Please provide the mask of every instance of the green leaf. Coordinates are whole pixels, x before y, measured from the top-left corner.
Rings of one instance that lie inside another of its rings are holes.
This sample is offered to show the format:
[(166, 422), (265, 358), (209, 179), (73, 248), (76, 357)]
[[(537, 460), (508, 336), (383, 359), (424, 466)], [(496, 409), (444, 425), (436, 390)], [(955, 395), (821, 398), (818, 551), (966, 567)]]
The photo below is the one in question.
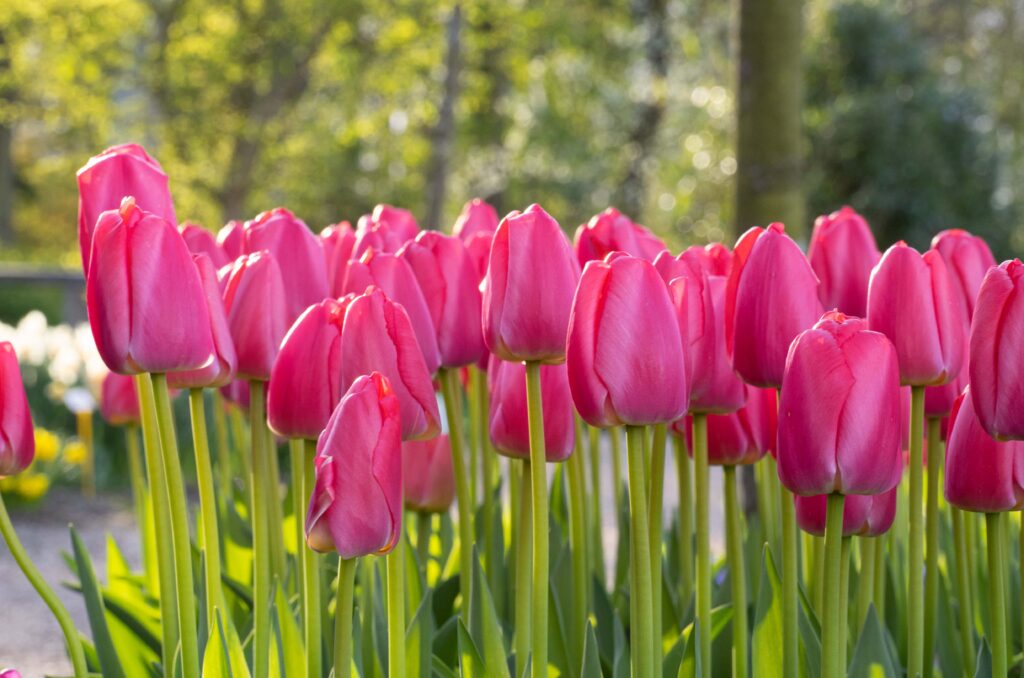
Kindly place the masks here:
[(429, 675), (433, 654), (433, 641), (435, 633), (435, 622), (432, 610), (432, 590), (428, 589), (422, 599), (420, 605), (413, 618), (407, 633), (407, 640), (406, 644), (407, 652), (406, 662), (409, 675), (414, 676)]
[(434, 672), (442, 678), (458, 678), (457, 674), (440, 658), (434, 654), (431, 659), (431, 667)]
[(203, 676), (221, 676), (225, 678), (249, 678), (250, 675), (241, 643), (233, 626), (229, 624), (225, 625), (221, 609), (215, 609), (216, 624), (207, 643), (202, 668)]
[(852, 657), (848, 674), (850, 678), (875, 678), (879, 676), (896, 676), (900, 674), (901, 669), (894, 664), (888, 650), (885, 634), (873, 605), (871, 605)]
[(303, 675), (305, 671), (305, 654), (302, 636), (297, 623), (280, 584), (276, 588), (272, 617), (273, 626), (276, 633), (276, 646), (271, 650), (279, 652), (278, 661), (271, 660), (271, 668), (280, 667), (282, 677)]
[(481, 567), (478, 555), (474, 549), (473, 567), (470, 598), (469, 620), (470, 624), (469, 631), (475, 645), (482, 653), (482, 660), (488, 676), (499, 678), (508, 678), (507, 658), (508, 654), (503, 642), (504, 634), (496, 613), (493, 601)]
[(597, 639), (595, 634), (593, 625), (588, 620), (586, 627), (584, 642), (583, 662), (580, 675), (585, 677), (598, 676), (602, 675), (601, 663), (597, 643)]
[[(663, 676), (666, 678), (675, 678), (678, 674), (686, 649), (686, 639), (680, 636), (670, 650), (665, 656), (663, 662)], [(584, 673), (585, 676), (589, 674)]]
[(75, 528), (71, 526), (70, 532), (75, 561), (81, 583), (91, 630), (95, 645), (97, 656), (103, 675), (112, 678), (124, 678), (124, 673), (107, 624), (105, 606), (90, 558)]
[(701, 631), (699, 621), (695, 620), (681, 635), (680, 641), (685, 647), (677, 674), (678, 678), (700, 678), (703, 674), (700, 653), (696, 650), (699, 646)]
[(974, 678), (992, 678), (992, 661), (991, 652), (986, 639), (983, 638), (979, 647)]
[(457, 631), (459, 654), (459, 663), (461, 670), (461, 675), (465, 678), (485, 678), (488, 674), (483, 660), (469, 632), (459, 618), (457, 625)]
[(752, 635), (752, 665), (758, 668), (759, 675), (769, 678), (782, 675), (783, 649), (781, 640), (783, 633), (782, 590), (780, 577), (775, 565), (770, 549), (766, 543), (764, 547), (758, 597)]

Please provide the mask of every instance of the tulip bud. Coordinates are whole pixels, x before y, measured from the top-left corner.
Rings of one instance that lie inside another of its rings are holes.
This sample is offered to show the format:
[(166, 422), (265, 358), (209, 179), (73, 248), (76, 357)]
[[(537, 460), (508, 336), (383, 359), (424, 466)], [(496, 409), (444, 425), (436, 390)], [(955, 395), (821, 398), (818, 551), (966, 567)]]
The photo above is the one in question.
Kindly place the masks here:
[(337, 551), (342, 560), (389, 552), (400, 538), (402, 515), (402, 460), (399, 403), (386, 378), (375, 372), (356, 379), (336, 407), (318, 441), (315, 460), (316, 480), (306, 520), (307, 544), (318, 552)]
[(124, 196), (133, 196), (140, 207), (167, 220), (172, 226), (176, 226), (177, 220), (168, 185), (168, 178), (157, 161), (147, 154), (143, 148), (136, 144), (124, 144), (112, 147), (93, 157), (76, 173), (79, 191), (78, 224), (79, 243), (84, 273), (88, 273), (90, 262), (91, 244), (97, 221), (103, 212), (118, 209)]
[(726, 292), (725, 336), (735, 370), (744, 381), (757, 387), (781, 387), (790, 342), (802, 331), (812, 326), (823, 312), (818, 296), (818, 280), (797, 244), (786, 235), (782, 224), (774, 223), (764, 230), (758, 227), (748, 230), (735, 246)]
[(460, 367), (479, 361), (486, 351), (481, 330), (481, 298), (476, 271), (462, 241), (435, 231), (423, 231), (399, 251), (398, 257), (408, 263), (422, 291), (436, 337), (441, 365), (445, 367)]
[(442, 434), (430, 440), (422, 441), (411, 441), (402, 443), (404, 491), (405, 507), (421, 513), (445, 513), (454, 501), (455, 486), (452, 455), (449, 436)]
[(954, 289), (963, 301), (968, 319), (973, 316), (977, 295), (983, 279), (988, 270), (997, 265), (994, 257), (986, 242), (980, 237), (959, 229), (949, 229), (938, 233), (932, 240), (931, 247), (941, 255), (946, 265)]
[[(708, 459), (710, 465), (741, 465), (755, 463), (770, 451), (774, 456), (777, 427), (777, 397), (775, 389), (760, 389), (744, 384), (746, 402), (738, 411), (721, 414), (708, 414), (707, 419)], [(693, 450), (691, 416), (673, 422), (671, 429), (675, 435), (686, 437), (691, 455)]]
[(902, 473), (899, 382), (896, 354), (891, 342), (882, 334), (868, 330), (865, 321), (830, 311), (811, 329), (800, 334), (790, 347), (780, 399), (778, 418), (778, 467), (781, 483), (796, 494), (878, 494), (889, 490), (899, 482)]
[(204, 254), (197, 254), (193, 259), (203, 287), (205, 299), (205, 307), (212, 335), (215, 352), (214, 359), (205, 366), (195, 370), (168, 373), (168, 384), (175, 388), (218, 388), (230, 382), (235, 376), (238, 360), (227, 319), (218, 278), (218, 273), (209, 257)]
[[(488, 368), (489, 412), (489, 432), (497, 452), (511, 458), (530, 459), (530, 454), (525, 365), (521, 363), (507, 362), (492, 358)], [(572, 454), (575, 437), (575, 422), (566, 366), (562, 365), (541, 365), (540, 370), (542, 415), (545, 446), (545, 457), (547, 462), (562, 462)]]
[[(880, 536), (889, 530), (895, 518), (898, 489), (894, 488), (878, 495), (848, 495), (844, 502), (843, 537), (857, 536), (866, 537)], [(804, 531), (817, 536), (824, 536), (826, 523), (827, 495), (797, 496), (793, 497), (795, 502), (797, 525)]]
[(493, 234), (479, 232), (465, 240), (465, 246), (472, 262), (477, 276), (477, 281), (482, 281), (486, 276), (492, 241), (493, 241)]
[(380, 288), (371, 287), (350, 302), (345, 317), (342, 334), (342, 389), (346, 388), (360, 376), (373, 371), (380, 372), (388, 379), (401, 404), (402, 440), (429, 439), (439, 432), (439, 412), (431, 378), (408, 316), (402, 305), (390, 300)]
[(93, 237), (92, 264), (86, 277), (86, 295), (90, 325), (100, 355), (111, 371), (126, 374), (145, 372), (162, 373), (204, 367), (212, 358), (214, 350), (208, 318), (195, 310), (205, 308), (203, 288), (190, 254), (178, 231), (166, 219), (139, 209), (133, 198), (127, 197), (119, 209), (103, 213), (98, 220)]
[(0, 678), (22, 678), (21, 674), (17, 670), (8, 668), (0, 670)]
[(181, 235), (192, 255), (203, 254), (208, 256), (217, 270), (231, 262), (224, 250), (217, 243), (214, 235), (203, 227), (192, 223), (186, 222), (180, 226)]
[(140, 408), (134, 378), (129, 376), (121, 375), (110, 371), (104, 378), (101, 387), (100, 410), (103, 419), (109, 424), (117, 426), (132, 424), (137, 424), (140, 420)]
[(223, 297), (230, 333), (234, 341), (237, 357), (237, 374), (244, 379), (265, 381), (269, 379), (282, 340), (287, 330), (285, 292), (280, 270), (274, 256), (264, 251), (241, 256), (234, 262), (225, 281)]
[(322, 432), (342, 395), (341, 382), (341, 338), (346, 309), (350, 298), (339, 301), (329, 298), (309, 307), (296, 321), (283, 340), (272, 371), (267, 394), (267, 413), (269, 427), (282, 437), (316, 439)]
[(957, 401), (951, 413), (948, 432), (945, 472), (945, 497), (950, 504), (965, 510), (981, 512), (1000, 512), (1021, 509), (1024, 505), (1024, 442), (1015, 440), (1000, 442), (986, 432), (975, 403), (977, 396), (972, 383)]
[(864, 218), (849, 206), (844, 206), (839, 211), (816, 218), (808, 252), (808, 258), (811, 266), (820, 281), (819, 297), (825, 309), (838, 309), (849, 316), (866, 317), (868, 286), (871, 272), (881, 255), (869, 225)]
[(13, 347), (9, 342), (0, 342), (0, 478), (14, 475), (26, 469), (32, 463), (35, 452), (35, 435), (26, 393), (23, 384), (18, 360)]
[(416, 219), (409, 210), (385, 204), (377, 204), (374, 209), (370, 219), (373, 224), (387, 224), (388, 229), (397, 234), (402, 243), (415, 238), (419, 231), (419, 226)]
[(621, 251), (635, 257), (652, 261), (666, 248), (663, 242), (644, 227), (634, 222), (613, 207), (609, 207), (604, 211), (592, 217), (588, 223), (578, 227), (574, 240), (574, 247), (581, 268), (590, 260), (603, 260), (610, 252)]
[(355, 234), (347, 220), (334, 225), (326, 227), (320, 234), (320, 240), (324, 251), (328, 282), (328, 287), (331, 296), (339, 297), (344, 294), (343, 287), (355, 242)]
[(955, 378), (961, 367), (965, 341), (960, 299), (954, 294), (945, 264), (938, 252), (928, 251), (923, 256), (901, 241), (889, 248), (872, 272), (868, 297), (868, 321), (871, 329), (885, 334), (894, 344), (899, 360), (901, 383), (909, 385), (938, 385)]
[(489, 237), (497, 230), (499, 223), (498, 215), (494, 207), (480, 198), (475, 198), (464, 204), (462, 211), (454, 224), (452, 234), (467, 244), (469, 239), (478, 234), (484, 234)]
[(216, 239), (217, 243), (227, 256), (232, 262), (244, 253), (245, 237), (244, 223), (236, 220), (231, 220), (224, 226), (219, 231)]
[(986, 274), (979, 290), (970, 332), (970, 354), (969, 373), (973, 403), (984, 429), (998, 439), (1024, 439), (1024, 361), (1021, 354), (1021, 338), (1024, 334), (1024, 267), (1019, 259), (1003, 263)]
[(536, 203), (523, 212), (512, 212), (502, 220), (492, 242), (487, 273), (482, 284), (484, 340), (490, 351), (503, 360), (559, 363), (565, 360), (566, 336), (573, 297), (580, 274), (571, 246), (555, 220)]
[(674, 421), (686, 412), (689, 393), (686, 381), (685, 357), (678, 320), (665, 285), (651, 262), (616, 252), (602, 261), (589, 262), (584, 271), (573, 303), (567, 346), (567, 364), (570, 387), (576, 407), (583, 419), (594, 426), (641, 425)]

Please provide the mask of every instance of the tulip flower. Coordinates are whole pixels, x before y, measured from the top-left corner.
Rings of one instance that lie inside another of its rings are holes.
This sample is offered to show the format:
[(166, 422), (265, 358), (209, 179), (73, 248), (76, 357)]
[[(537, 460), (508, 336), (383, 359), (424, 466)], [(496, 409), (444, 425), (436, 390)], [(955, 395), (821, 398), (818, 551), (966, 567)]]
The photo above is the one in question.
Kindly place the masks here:
[(486, 276), (491, 246), (493, 238), (493, 234), (479, 232), (465, 240), (465, 245), (476, 272), (478, 281), (482, 281)]
[(214, 234), (201, 226), (187, 222), (180, 226), (180, 231), (188, 249), (194, 254), (204, 254), (208, 256), (217, 270), (228, 264), (232, 260), (217, 243)]
[(459, 239), (433, 231), (423, 231), (400, 250), (397, 256), (408, 263), (422, 291), (436, 337), (442, 367), (460, 367), (479, 361), (486, 351), (481, 330), (481, 298), (476, 271), (463, 243)]
[(931, 248), (939, 252), (946, 264), (954, 288), (964, 302), (968, 318), (973, 316), (976, 300), (983, 278), (989, 269), (996, 266), (996, 262), (987, 244), (981, 237), (973, 235), (961, 229), (949, 229), (939, 233), (932, 239)]
[(899, 360), (901, 383), (914, 386), (937, 385), (952, 380), (959, 372), (963, 356), (964, 332), (960, 299), (954, 292), (945, 263), (937, 251), (929, 251), (922, 255), (901, 241), (889, 248), (872, 272), (868, 296), (868, 321), (870, 328), (888, 336), (895, 346)]
[(110, 371), (104, 378), (101, 386), (100, 411), (103, 418), (107, 423), (117, 426), (132, 424), (137, 424), (140, 420), (140, 411), (138, 397), (133, 377), (118, 374)]
[(231, 220), (224, 226), (219, 231), (216, 238), (217, 243), (225, 253), (231, 262), (244, 254), (245, 242), (245, 228), (242, 222), (235, 220)]
[(13, 347), (9, 342), (0, 342), (0, 478), (14, 475), (26, 469), (34, 459), (35, 449), (34, 429), (17, 357)]
[(235, 261), (226, 277), (223, 295), (224, 305), (231, 335), (234, 341), (237, 357), (237, 374), (244, 379), (265, 381), (269, 379), (282, 340), (287, 330), (285, 292), (280, 270), (274, 256), (264, 251), (244, 255)]
[(320, 240), (324, 251), (328, 282), (328, 287), (331, 296), (339, 297), (344, 294), (343, 287), (355, 242), (355, 234), (347, 220), (334, 225), (326, 227), (320, 234)]
[(818, 280), (807, 260), (794, 241), (786, 235), (782, 223), (773, 223), (765, 229), (751, 228), (740, 239), (735, 246), (726, 293), (725, 338), (737, 373), (746, 382), (759, 387), (781, 387), (789, 345), (797, 334), (813, 325), (823, 312), (818, 296)]
[[(882, 535), (890, 529), (895, 518), (897, 503), (898, 487), (878, 495), (848, 495), (844, 503), (843, 526), (843, 537), (853, 536), (870, 537)], [(795, 496), (797, 523), (802, 530), (817, 536), (823, 536), (825, 532), (827, 495), (815, 495), (811, 496)]]
[[(406, 258), (401, 258), (392, 253), (379, 253), (372, 249), (366, 251), (359, 259), (350, 261), (343, 290), (347, 294), (361, 294), (370, 286), (377, 286), (391, 299), (403, 306), (410, 321), (430, 374), (435, 374), (441, 362), (437, 334), (431, 312), (416, 274)], [(470, 316), (473, 310), (467, 309)]]
[(377, 204), (369, 218), (372, 224), (387, 224), (388, 228), (397, 234), (403, 243), (416, 237), (419, 231), (419, 226), (415, 218), (409, 210), (385, 204)]
[(177, 230), (170, 222), (137, 206), (133, 198), (126, 197), (119, 210), (104, 212), (98, 220), (93, 237), (91, 263), (86, 280), (86, 294), (89, 320), (100, 356), (112, 371), (124, 374), (147, 372), (160, 373), (204, 367), (215, 355), (208, 317), (197, 310), (205, 307), (204, 290), (191, 255)]
[[(489, 408), (489, 428), (491, 439), (497, 451), (505, 456), (526, 459), (530, 458), (528, 419), (525, 376), (525, 369), (522, 364), (491, 359), (488, 370)], [(545, 446), (545, 457), (547, 462), (562, 462), (572, 454), (575, 439), (573, 407), (565, 365), (543, 365), (540, 370), (542, 412)]]
[(840, 494), (877, 494), (888, 491), (899, 482), (902, 472), (900, 444), (900, 395), (896, 352), (891, 342), (882, 334), (868, 330), (865, 320), (847, 317), (839, 312), (828, 312), (813, 328), (802, 333), (795, 339), (789, 353), (780, 399), (778, 421), (778, 466), (780, 479), (787, 488), (798, 495)]
[(89, 271), (92, 238), (97, 221), (103, 212), (118, 209), (124, 196), (133, 196), (142, 209), (164, 218), (174, 227), (178, 223), (168, 185), (168, 178), (157, 161), (146, 153), (142, 147), (136, 144), (123, 144), (112, 147), (93, 157), (77, 172), (79, 194), (78, 217), (78, 229), (79, 241), (84, 273)]
[(849, 206), (844, 206), (840, 210), (816, 219), (808, 251), (809, 262), (820, 281), (819, 297), (825, 309), (837, 309), (849, 315), (864, 317), (867, 311), (867, 297), (870, 274), (881, 255), (867, 221)]
[(22, 678), (20, 672), (15, 669), (10, 669), (6, 669), (0, 670), (0, 678)]
[(602, 260), (611, 252), (620, 251), (652, 262), (666, 248), (663, 242), (644, 227), (633, 222), (612, 206), (604, 211), (592, 217), (588, 223), (578, 227), (574, 240), (574, 246), (581, 268), (590, 260)]
[(342, 331), (342, 388), (346, 389), (360, 376), (376, 370), (387, 377), (400, 403), (403, 440), (428, 439), (436, 435), (439, 429), (439, 412), (430, 375), (408, 316), (402, 305), (393, 301), (379, 288), (371, 287), (349, 303)]
[(248, 412), (250, 403), (249, 384), (243, 379), (237, 378), (220, 389), (221, 395), (229, 402), (240, 408), (244, 412)]
[(1024, 332), (1024, 296), (1020, 292), (1024, 287), (1024, 265), (1014, 258), (987, 272), (979, 290), (970, 332), (970, 357), (969, 372), (973, 404), (984, 429), (998, 439), (1024, 439), (1024, 363), (1021, 359), (1020, 338)]
[(455, 483), (450, 440), (447, 435), (440, 435), (430, 440), (406, 442), (402, 444), (404, 489), (405, 508), (422, 513), (445, 513), (453, 502), (455, 494)]
[[(775, 451), (777, 424), (776, 391), (772, 389), (761, 389), (744, 385), (745, 404), (737, 411), (724, 414), (709, 414), (707, 418), (709, 465), (741, 465), (754, 463), (762, 458), (766, 453)], [(687, 439), (687, 446), (692, 456), (693, 449), (690, 416), (672, 423), (672, 429), (674, 433)]]
[(573, 297), (580, 272), (570, 244), (556, 221), (536, 203), (523, 212), (514, 211), (502, 220), (492, 242), (487, 274), (482, 284), (484, 340), (490, 351), (503, 360), (559, 363), (565, 359), (566, 337)]
[(205, 309), (208, 316), (215, 352), (214, 359), (201, 369), (168, 373), (168, 385), (177, 388), (219, 388), (234, 379), (238, 360), (226, 315), (217, 272), (211, 259), (206, 254), (197, 254), (193, 259), (202, 284), (205, 298)]
[(273, 255), (280, 269), (285, 292), (286, 318), (290, 324), (310, 305), (328, 296), (327, 268), (320, 242), (304, 222), (287, 209), (279, 207), (259, 214), (254, 220), (245, 223), (245, 253), (252, 253), (265, 250)]
[(395, 547), (401, 533), (402, 509), (402, 462), (400, 408), (399, 399), (384, 376), (374, 372), (355, 379), (336, 407), (318, 441), (316, 459), (316, 481), (306, 520), (306, 533), (309, 546), (319, 552), (336, 551), (342, 559), (386, 553)]
[(569, 381), (574, 401), (582, 418), (593, 426), (642, 425), (675, 421), (686, 412), (688, 400), (685, 360), (679, 326), (666, 286), (651, 262), (618, 253), (587, 265), (580, 282), (573, 304), (567, 343), (567, 362)]
[(341, 382), (341, 339), (346, 310), (350, 297), (340, 301), (329, 298), (309, 307), (296, 321), (283, 340), (271, 373), (267, 397), (267, 413), (269, 428), (279, 435), (290, 438), (316, 439), (325, 428), (342, 395)]
[(499, 224), (498, 216), (494, 207), (480, 198), (474, 198), (465, 204), (453, 227), (452, 235), (467, 243), (473, 237), (479, 234), (484, 234), (492, 237)]
[(407, 240), (402, 238), (401, 234), (387, 223), (373, 223), (360, 220), (360, 224), (356, 231), (351, 258), (356, 260), (369, 250), (384, 253), (396, 253)]

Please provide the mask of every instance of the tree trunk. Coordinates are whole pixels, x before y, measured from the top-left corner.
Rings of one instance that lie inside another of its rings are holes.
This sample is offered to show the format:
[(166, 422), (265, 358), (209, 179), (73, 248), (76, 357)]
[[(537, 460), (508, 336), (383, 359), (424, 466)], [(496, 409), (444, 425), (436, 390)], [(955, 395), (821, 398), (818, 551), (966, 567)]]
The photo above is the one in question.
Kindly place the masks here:
[(447, 25), (447, 43), (446, 72), (442, 102), (438, 122), (432, 133), (433, 141), (428, 173), (427, 209), (425, 227), (429, 229), (439, 228), (445, 197), (449, 163), (455, 130), (454, 109), (458, 97), (461, 42), (461, 7), (457, 3), (453, 9)]
[(807, 237), (801, 181), (802, 141), (801, 129), (803, 0), (740, 0), (739, 41), (737, 170), (736, 235), (753, 226), (781, 220), (795, 239), (801, 240)]

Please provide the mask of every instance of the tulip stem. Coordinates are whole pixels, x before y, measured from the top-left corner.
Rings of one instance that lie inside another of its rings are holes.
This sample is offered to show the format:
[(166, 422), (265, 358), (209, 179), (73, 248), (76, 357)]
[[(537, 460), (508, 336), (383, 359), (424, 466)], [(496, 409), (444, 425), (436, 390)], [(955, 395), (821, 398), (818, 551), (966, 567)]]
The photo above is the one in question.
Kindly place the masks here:
[(992, 678), (1005, 678), (1007, 674), (1007, 649), (1006, 616), (1004, 595), (1005, 587), (1005, 571), (1003, 547), (1003, 531), (1002, 527), (1003, 513), (985, 513), (987, 551), (989, 575), (988, 589), (989, 593), (991, 649), (992, 653)]
[(494, 527), (495, 498), (494, 494), (495, 472), (495, 457), (489, 445), (489, 409), (486, 374), (477, 367), (469, 367), (471, 393), (470, 397), (471, 415), (476, 422), (474, 442), (481, 457), (482, 487), (482, 498), (481, 519), (483, 523), (483, 533), (485, 564), (485, 573), (491, 592), (498, 592), (498, 571), (502, 557), (501, 545), (496, 538)]
[(938, 593), (939, 510), (938, 505), (939, 482), (940, 470), (943, 465), (943, 448), (941, 438), (941, 417), (928, 417), (927, 422), (927, 439), (928, 443), (927, 466), (926, 531), (926, 545), (923, 655), (924, 659), (924, 678), (931, 678), (933, 662), (929, 660), (934, 656), (936, 624), (936, 612)]
[(253, 603), (254, 611), (253, 644), (254, 678), (268, 678), (270, 671), (270, 639), (271, 563), (268, 505), (271, 500), (267, 478), (269, 471), (269, 453), (267, 449), (267, 437), (264, 432), (265, 425), (265, 382), (253, 380), (249, 383), (250, 393), (250, 435), (252, 448), (251, 480), (252, 496), (251, 509), (254, 568)]
[(147, 532), (146, 528), (147, 512), (146, 506), (147, 502), (145, 474), (143, 468), (138, 438), (138, 425), (131, 424), (125, 427), (125, 437), (128, 454), (130, 481), (133, 499), (133, 503), (140, 539), (140, 549), (142, 553), (143, 569), (146, 583), (152, 592), (159, 586), (152, 555), (148, 547)]
[(848, 636), (849, 594), (849, 581), (851, 562), (851, 551), (852, 537), (842, 537), (841, 552), (839, 611), (839, 645), (840, 659), (839, 664), (841, 675), (846, 676)]
[(653, 671), (655, 676), (662, 676), (662, 635), (663, 631), (662, 620), (662, 533), (663, 511), (664, 481), (666, 458), (667, 424), (657, 424), (653, 428), (649, 475), (650, 479), (650, 494), (648, 498), (649, 540), (652, 586), (654, 662)]
[(83, 649), (79, 635), (66, 608), (35, 566), (18, 537), (11, 521), (1, 494), (0, 495), (0, 530), (12, 556), (30, 583), (54, 615), (64, 635), (74, 672), (75, 678), (87, 678), (89, 674)]
[(793, 493), (777, 482), (780, 492), (782, 535), (783, 584), (784, 662), (784, 675), (796, 677), (798, 670), (798, 564), (797, 531)]
[(635, 567), (634, 576), (635, 590), (631, 592), (631, 598), (636, 597), (636, 614), (630, 624), (632, 645), (631, 656), (637, 658), (637, 673), (640, 678), (652, 678), (654, 674), (654, 656), (656, 652), (654, 644), (653, 589), (651, 578), (651, 553), (643, 458), (644, 439), (645, 431), (643, 427), (629, 426), (627, 430), (627, 443), (630, 511), (630, 544)]
[(532, 583), (531, 573), (532, 559), (532, 542), (529, 536), (532, 523), (532, 504), (530, 500), (532, 484), (529, 460), (521, 460), (518, 465), (519, 482), (512, 484), (513, 495), (512, 500), (512, 508), (518, 508), (518, 526), (514, 532), (515, 576), (515, 636), (516, 676), (523, 677), (530, 651)]
[[(339, 563), (337, 579), (337, 593), (335, 617), (334, 678), (349, 678), (351, 674), (353, 647), (353, 607), (355, 575), (359, 560), (354, 559), (339, 559)], [(319, 677), (319, 673), (310, 673), (310, 678)]]
[(315, 486), (315, 467), (316, 441), (309, 439), (291, 441), (293, 497), (297, 537), (296, 545), (301, 573), (303, 624), (307, 661), (308, 677), (320, 676), (322, 672), (322, 655), (319, 555), (306, 545), (304, 516)]
[(588, 436), (590, 483), (591, 487), (590, 494), (591, 503), (589, 508), (591, 521), (590, 545), (591, 549), (591, 563), (594, 576), (601, 582), (602, 586), (606, 585), (606, 574), (603, 547), (603, 526), (602, 507), (603, 503), (601, 475), (600, 430), (584, 423)]
[(923, 584), (924, 556), (923, 552), (924, 542), (922, 514), (923, 488), (923, 435), (924, 411), (924, 386), (913, 386), (911, 402), (909, 478), (909, 501), (908, 592), (907, 610), (908, 620), (908, 676), (913, 677), (923, 674), (924, 656), (924, 595)]
[[(387, 626), (388, 634), (388, 673), (390, 678), (405, 678), (405, 637), (406, 633), (405, 614), (405, 540), (403, 531), (399, 529), (399, 534), (395, 547), (386, 558), (386, 576), (388, 616)], [(468, 594), (463, 592), (464, 599), (468, 598)], [(469, 607), (465, 602), (462, 607)]]
[(585, 633), (588, 610), (588, 585), (590, 581), (587, 545), (586, 494), (583, 444), (579, 418), (574, 416), (575, 430), (575, 443), (573, 453), (566, 462), (569, 488), (569, 526), (572, 560), (573, 584), (573, 615), (569, 627), (569, 634), (574, 653), (573, 661), (582, 663), (583, 659)]
[(96, 493), (95, 470), (95, 456), (92, 411), (84, 411), (76, 414), (77, 435), (85, 450), (85, 457), (81, 465), (81, 478), (83, 495), (87, 498), (94, 498)]
[(891, 532), (887, 535), (876, 537), (874, 585), (875, 585), (874, 596), (874, 603), (879, 619), (885, 619), (886, 591), (887, 579), (888, 575), (886, 565), (886, 549), (883, 540), (890, 538)]
[(711, 592), (710, 515), (707, 418), (706, 413), (694, 412), (692, 416), (694, 448), (694, 482), (696, 498), (696, 548), (697, 552), (696, 575), (696, 618), (700, 631), (700, 645), (699, 649), (703, 678), (708, 678), (712, 675), (711, 666)]
[(359, 558), (353, 560), (358, 563), (360, 586), (360, 619), (362, 676), (377, 678), (381, 675), (378, 666), (378, 660), (375, 625), (376, 619), (374, 602), (377, 598), (377, 575), (376, 558)]
[(205, 585), (207, 624), (207, 629), (215, 629), (217, 609), (224, 609), (221, 581), (220, 543), (217, 520), (217, 505), (214, 490), (213, 474), (207, 433), (205, 407), (203, 390), (199, 388), (192, 388), (189, 393), (190, 410), (198, 488), (200, 501), (200, 520), (203, 550), (205, 554)]
[(170, 516), (170, 523), (176, 585), (182, 671), (185, 678), (199, 677), (199, 653), (196, 623), (196, 607), (187, 503), (168, 389), (165, 375), (160, 373), (151, 374), (155, 398)]
[(446, 368), (441, 370), (440, 379), (448, 426), (455, 479), (458, 509), (459, 555), (460, 560), (459, 575), (462, 602), (459, 616), (467, 626), (469, 622), (469, 601), (472, 572), (472, 560), (473, 528), (472, 524), (473, 508), (470, 489), (470, 480), (465, 461), (462, 431), (462, 414), (456, 394), (458, 374), (454, 369)]
[(215, 461), (219, 486), (219, 494), (222, 507), (226, 507), (233, 499), (233, 479), (231, 463), (231, 448), (228, 441), (228, 433), (225, 412), (225, 404), (223, 398), (217, 389), (210, 389), (213, 401), (213, 411), (214, 433), (216, 448)]
[(269, 541), (271, 552), (272, 577), (278, 582), (284, 583), (286, 576), (286, 561), (284, 543), (283, 518), (283, 500), (281, 496), (280, 471), (276, 440), (264, 418), (263, 429), (266, 441), (268, 472), (264, 479), (267, 484), (267, 497), (271, 500), (268, 509)]
[(959, 632), (963, 665), (965, 675), (969, 675), (974, 671), (975, 651), (974, 646), (972, 604), (970, 589), (970, 575), (966, 553), (968, 546), (964, 527), (965, 517), (963, 510), (951, 506), (953, 536), (955, 552), (956, 579), (955, 583), (959, 623)]
[[(625, 526), (621, 523), (623, 513), (622, 509), (623, 497), (623, 477), (621, 463), (621, 433), (619, 428), (609, 428), (607, 431), (610, 441), (612, 465), (613, 503), (618, 534), (625, 532)], [(621, 569), (616, 562), (616, 571)]]
[(430, 542), (432, 531), (432, 514), (425, 512), (416, 512), (417, 530), (417, 535), (416, 552), (422, 572), (422, 577), (424, 586), (428, 585), (427, 579), (429, 558), (430, 558)]
[(692, 595), (693, 579), (693, 489), (691, 460), (689, 456), (685, 435), (674, 436), (674, 448), (679, 495), (678, 510), (678, 532), (680, 601), (683, 606), (687, 606)]
[(549, 511), (548, 490), (546, 472), (546, 456), (540, 375), (540, 363), (529, 360), (526, 364), (526, 378), (530, 451), (530, 462), (533, 520), (533, 569), (532, 616), (531, 669), (534, 678), (547, 678), (548, 656), (548, 629)]
[(876, 544), (876, 537), (859, 537), (859, 563), (857, 587), (858, 601), (855, 632), (861, 630), (866, 619), (872, 602), (874, 587), (875, 565), (874, 561)]
[(825, 539), (825, 594), (824, 613), (822, 621), (822, 678), (839, 678), (843, 673), (841, 662), (841, 586), (843, 517), (845, 496), (836, 492), (827, 496)]
[(733, 616), (733, 670), (732, 675), (736, 678), (746, 678), (749, 672), (748, 665), (748, 631), (747, 608), (746, 577), (744, 563), (742, 527), (737, 490), (736, 465), (725, 465), (723, 469), (725, 500), (728, 568), (731, 585)]

